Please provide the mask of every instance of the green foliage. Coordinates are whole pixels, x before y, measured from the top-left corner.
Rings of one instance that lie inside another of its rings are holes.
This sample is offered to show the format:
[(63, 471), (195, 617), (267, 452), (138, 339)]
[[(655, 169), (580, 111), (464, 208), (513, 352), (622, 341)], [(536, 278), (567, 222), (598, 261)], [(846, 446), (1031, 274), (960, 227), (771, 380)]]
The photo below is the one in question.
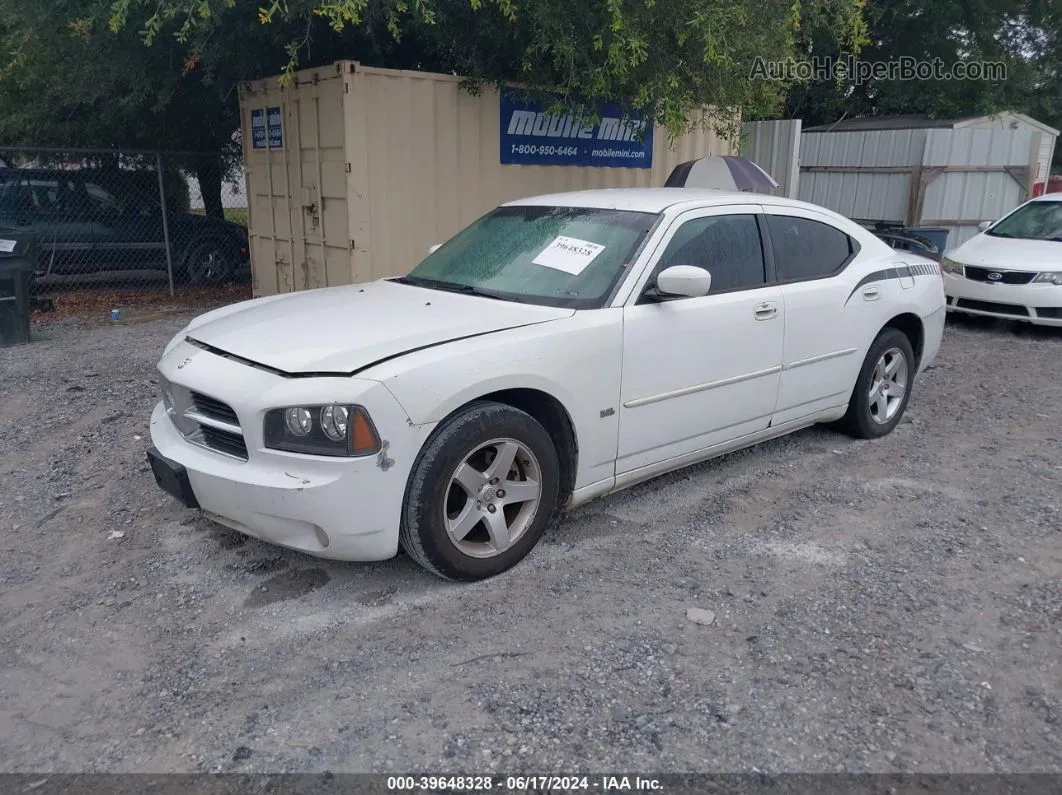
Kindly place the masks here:
[[(71, 0), (43, 3), (38, 0), (1, 0), (0, 5), (0, 140), (11, 145), (158, 149), (220, 153), (227, 168), (240, 160), (232, 134), (239, 129), (237, 83), (349, 57), (373, 66), (461, 74), (472, 92), (486, 84), (519, 83), (541, 98), (563, 95), (566, 108), (581, 114), (607, 100), (650, 115), (674, 136), (701, 122), (731, 134), (734, 108), (751, 115), (775, 113), (782, 105), (786, 84), (749, 78), (757, 56), (778, 59), (806, 52), (814, 36), (837, 48), (858, 49), (865, 35), (861, 0), (373, 0)], [(172, 167), (198, 175), (220, 197), (217, 163), (195, 157)], [(211, 211), (221, 213), (219, 197)]]
[[(292, 26), (261, 26), (255, 8), (226, 1), (193, 4), (199, 21), (206, 6), (227, 13), (228, 25), (201, 39), (181, 41), (177, 34), (186, 20), (157, 17), (134, 4), (113, 4), (108, 0), (70, 0), (42, 3), (38, 0), (3, 0), (0, 4), (0, 141), (9, 146), (163, 150), (205, 152), (209, 157), (168, 158), (167, 167), (200, 177), (212, 213), (220, 213), (221, 179), (238, 164), (240, 152), (232, 134), (240, 127), (236, 83), (248, 75), (272, 74), (285, 64), (283, 45), (294, 33)], [(143, 37), (153, 30), (157, 34), (148, 46)], [(179, 194), (171, 200), (187, 202)]]
[[(518, 82), (540, 96), (559, 89), (577, 113), (607, 100), (651, 115), (676, 136), (694, 122), (725, 126), (735, 108), (764, 113), (780, 108), (785, 84), (748, 80), (756, 56), (776, 58), (796, 54), (808, 22), (849, 49), (857, 49), (863, 40), (862, 0), (639, 0), (277, 0), (263, 0), (257, 11), (260, 28), (308, 27), (287, 40), (285, 72), (289, 78), (296, 67), (320, 62), (321, 34), (311, 35), (314, 22), (323, 22), (332, 36), (361, 46), (345, 54), (373, 65), (455, 73), (468, 77), (471, 90), (484, 83)], [(112, 31), (127, 31), (139, 16), (138, 33), (152, 45), (167, 35), (195, 50), (232, 26), (245, 5), (231, 0), (114, 0), (108, 19)], [(706, 117), (702, 112), (707, 105), (715, 108)]]

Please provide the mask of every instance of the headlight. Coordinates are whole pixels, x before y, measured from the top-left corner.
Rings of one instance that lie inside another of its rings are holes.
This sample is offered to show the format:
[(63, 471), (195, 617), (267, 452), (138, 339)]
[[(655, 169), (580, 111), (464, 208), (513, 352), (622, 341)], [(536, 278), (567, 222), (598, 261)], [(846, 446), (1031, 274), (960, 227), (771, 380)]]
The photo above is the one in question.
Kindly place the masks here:
[(340, 457), (352, 457), (372, 455), (380, 451), (380, 438), (364, 407), (332, 404), (324, 405), (290, 407), (271, 410), (265, 415), (264, 430), (264, 442), (268, 449), (307, 454)]
[(1062, 272), (1041, 272), (1033, 279), (1032, 283), (1047, 283), (1062, 286)]
[(299, 407), (285, 409), (285, 427), (289, 434), (297, 438), (301, 438), (310, 434), (313, 428), (312, 414), (308, 409)]
[(940, 264), (941, 270), (947, 273), (959, 275), (963, 275), (963, 265), (947, 257), (942, 257)]
[(326, 436), (333, 441), (341, 441), (347, 438), (348, 434), (349, 409), (343, 406), (333, 405), (322, 408), (320, 420), (322, 428)]

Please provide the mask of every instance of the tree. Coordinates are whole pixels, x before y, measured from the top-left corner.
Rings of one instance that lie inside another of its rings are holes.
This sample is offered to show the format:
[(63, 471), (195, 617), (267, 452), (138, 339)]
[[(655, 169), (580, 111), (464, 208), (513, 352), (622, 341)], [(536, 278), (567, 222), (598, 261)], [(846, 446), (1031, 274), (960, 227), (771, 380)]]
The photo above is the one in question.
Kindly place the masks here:
[[(897, 61), (904, 57), (924, 63), (937, 59), (949, 72), (955, 64), (998, 63), (1006, 67), (1006, 79), (856, 80), (821, 80), (792, 88), (787, 97), (786, 114), (804, 119), (808, 125), (832, 122), (844, 115), (879, 115), (918, 113), (940, 118), (1008, 111), (1022, 112), (1057, 128), (1062, 126), (1062, 5), (1050, 0), (871, 0), (867, 7), (868, 43), (860, 55), (865, 62)], [(808, 55), (839, 57), (842, 51), (832, 36), (811, 37)], [(1056, 164), (1062, 168), (1062, 148), (1056, 148)]]
[[(757, 56), (784, 57), (802, 50), (808, 29), (847, 49), (858, 49), (864, 32), (860, 0), (423, 0), (67, 0), (43, 3), (38, 0), (1, 0), (0, 5), (0, 137), (5, 143), (31, 146), (160, 149), (208, 153), (180, 166), (200, 179), (208, 212), (220, 215), (222, 172), (240, 161), (232, 136), (239, 128), (237, 83), (349, 57), (369, 65), (462, 74), (473, 92), (483, 83), (519, 82), (543, 98), (560, 89), (572, 111), (589, 111), (605, 100), (649, 115), (677, 136), (692, 123), (707, 122), (725, 133), (734, 108), (750, 114), (776, 112), (782, 105), (785, 83), (748, 79)], [(715, 116), (696, 117), (705, 106), (715, 107)]]
[[(804, 20), (852, 50), (862, 43), (861, 0), (578, 0), (265, 0), (259, 13), (264, 26), (310, 25), (305, 34), (289, 40), (287, 69), (314, 58), (312, 20), (324, 20), (342, 41), (354, 34), (362, 47), (347, 54), (371, 65), (409, 67), (465, 75), (473, 89), (480, 83), (520, 82), (534, 95), (560, 89), (577, 111), (608, 101), (651, 115), (674, 135), (683, 132), (697, 113), (710, 104), (718, 112), (706, 120), (723, 126), (735, 107), (761, 112), (779, 109), (785, 85), (748, 79), (756, 56), (783, 57), (796, 51)], [(149, 44), (171, 35), (196, 53), (219, 32), (244, 24), (232, 21), (244, 12), (244, 0), (113, 0), (110, 22), (115, 32), (129, 29), (135, 16), (148, 15), (139, 29)]]
[(283, 45), (294, 32), (293, 26), (262, 26), (253, 7), (242, 5), (231, 9), (230, 25), (218, 28), (193, 51), (171, 35), (158, 37), (149, 48), (134, 27), (115, 32), (108, 27), (105, 12), (110, 4), (96, 0), (78, 0), (43, 4), (36, 0), (4, 0), (0, 5), (0, 140), (10, 146), (109, 149), (167, 150), (203, 154), (167, 159), (169, 166), (194, 174), (201, 184), (206, 212), (220, 217), (222, 180), (241, 155), (232, 135), (240, 127), (236, 83), (248, 75), (268, 74), (281, 69), (286, 62)]

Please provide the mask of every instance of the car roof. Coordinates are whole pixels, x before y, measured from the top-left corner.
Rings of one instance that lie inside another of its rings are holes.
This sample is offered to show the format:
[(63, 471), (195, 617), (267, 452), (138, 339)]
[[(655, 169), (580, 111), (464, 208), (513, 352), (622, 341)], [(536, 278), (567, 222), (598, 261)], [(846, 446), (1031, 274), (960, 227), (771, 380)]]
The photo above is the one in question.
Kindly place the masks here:
[(1030, 201), (1039, 202), (1062, 202), (1062, 193), (1048, 193), (1034, 198)]
[(76, 179), (83, 176), (99, 174), (101, 169), (53, 169), (34, 167), (30, 168), (12, 167), (0, 167), (0, 176), (7, 178), (18, 178), (43, 180), (47, 179), (54, 180), (65, 177), (69, 179)]
[(827, 208), (792, 199), (757, 193), (708, 189), (680, 188), (616, 188), (579, 191), (532, 196), (509, 202), (502, 206), (561, 206), (600, 209), (610, 209), (652, 213), (662, 213), (670, 209), (679, 210), (733, 204), (753, 204), (808, 209), (836, 218), (844, 218)]

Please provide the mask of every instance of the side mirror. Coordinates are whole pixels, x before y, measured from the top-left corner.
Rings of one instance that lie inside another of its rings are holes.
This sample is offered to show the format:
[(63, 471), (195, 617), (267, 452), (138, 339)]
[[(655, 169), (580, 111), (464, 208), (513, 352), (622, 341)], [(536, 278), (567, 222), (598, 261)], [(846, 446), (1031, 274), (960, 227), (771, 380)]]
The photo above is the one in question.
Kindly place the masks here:
[(979, 232), (984, 232), (991, 227), (994, 222), (992, 221), (983, 221), (978, 224), (978, 228)]
[(434, 253), (440, 248), (441, 248), (442, 244), (435, 244), (429, 248), (428, 253), (430, 255)]
[(709, 293), (712, 281), (711, 275), (707, 270), (695, 266), (681, 265), (666, 268), (656, 277), (656, 284), (652, 296), (657, 299), (702, 297)]

